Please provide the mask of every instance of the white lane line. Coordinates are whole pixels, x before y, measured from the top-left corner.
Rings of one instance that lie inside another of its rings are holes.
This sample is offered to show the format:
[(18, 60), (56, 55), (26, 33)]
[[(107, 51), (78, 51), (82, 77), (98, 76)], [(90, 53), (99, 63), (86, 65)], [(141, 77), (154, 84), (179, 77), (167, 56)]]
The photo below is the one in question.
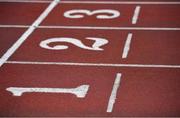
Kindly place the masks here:
[[(180, 2), (175, 1), (173, 2), (165, 2), (161, 1), (163, 2), (159, 2), (145, 1), (147, 2), (139, 1), (126, 1), (128, 2), (124, 1), (61, 1), (61, 3), (69, 4), (73, 4), (71, 3), (76, 4), (128, 4), (126, 5), (131, 4), (138, 4), (142, 5), (140, 4), (144, 5), (143, 4), (147, 5), (145, 4), (150, 5), (157, 5), (155, 4), (160, 5), (158, 4), (163, 5), (169, 5), (167, 4), (171, 5), (171, 4), (173, 5), (180, 4)], [(32, 3), (49, 3), (52, 1), (48, 0), (0, 0), (0, 2), (25, 2), (29, 3), (27, 2)]]
[(0, 0), (0, 2), (6, 2), (13, 3), (11, 2), (22, 3), (51, 3), (53, 1), (41, 0)]
[(128, 33), (128, 34), (124, 47), (122, 56), (123, 60), (125, 58), (127, 58), (130, 48), (130, 46), (133, 34), (132, 33)]
[(34, 92), (41, 93), (68, 93), (76, 95), (76, 97), (80, 98), (84, 98), (86, 95), (88, 91), (89, 87), (89, 85), (82, 85), (80, 86), (79, 86), (75, 88), (38, 88), (34, 87), (30, 88), (20, 87), (10, 87), (6, 89), (8, 91), (12, 93), (14, 97), (15, 96), (22, 96), (23, 93), (30, 93)]
[(113, 87), (109, 100), (107, 108), (107, 111), (105, 112), (112, 112), (113, 108), (116, 98), (118, 89), (120, 85), (121, 77), (121, 73), (117, 73), (114, 83)]
[(39, 62), (23, 61), (8, 61), (5, 63), (10, 64), (15, 64), (30, 65), (57, 65), (72, 66), (85, 66), (100, 67), (125, 67), (140, 68), (169, 68), (180, 69), (180, 65), (167, 65), (151, 64), (118, 64), (102, 63), (80, 63), (64, 62)]
[[(83, 29), (98, 30), (144, 30), (148, 31), (146, 30), (153, 31), (179, 31), (180, 29), (179, 27), (103, 27), (87, 26), (38, 26), (35, 28), (50, 29)], [(31, 26), (25, 25), (0, 25), (0, 28), (27, 28)]]
[(29, 25), (0, 25), (0, 28), (29, 28), (31, 26)]
[(140, 6), (136, 6), (135, 11), (134, 9), (134, 14), (132, 18), (132, 24), (136, 24), (138, 20), (140, 12), (141, 7)]
[(131, 4), (180, 4), (180, 2), (150, 2), (146, 1), (148, 2), (134, 1), (135, 2), (131, 1), (133, 2), (129, 1), (130, 2), (122, 1), (61, 1), (64, 3), (71, 3), (86, 4), (128, 4), (126, 5)]
[(33, 23), (24, 33), (12, 46), (12, 47), (9, 48), (5, 54), (1, 57), (0, 62), (0, 67), (9, 59), (12, 54), (13, 56), (13, 54), (22, 44), (30, 35), (40, 24), (52, 10), (59, 2), (61, 0), (54, 0), (45, 10)]
[(165, 30), (170, 31), (168, 30), (175, 31), (180, 30), (180, 28), (165, 28), (161, 27), (163, 28), (157, 27), (158, 28), (154, 27), (95, 27), (91, 26), (93, 27), (89, 26), (40, 26), (37, 28), (50, 28), (54, 29), (52, 28), (59, 29), (57, 28), (62, 29), (84, 29), (99, 30), (156, 30), (154, 31), (158, 30), (162, 31), (160, 30), (164, 31), (163, 30), (167, 31)]

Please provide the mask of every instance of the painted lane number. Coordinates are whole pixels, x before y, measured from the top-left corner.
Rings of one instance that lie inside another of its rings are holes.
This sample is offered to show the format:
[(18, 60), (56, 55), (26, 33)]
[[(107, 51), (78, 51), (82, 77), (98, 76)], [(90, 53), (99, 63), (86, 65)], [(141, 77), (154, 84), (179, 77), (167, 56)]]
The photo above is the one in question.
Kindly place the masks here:
[(27, 93), (35, 93), (33, 92), (40, 93), (68, 93), (76, 95), (79, 98), (84, 98), (86, 95), (88, 91), (89, 87), (89, 85), (82, 85), (80, 86), (79, 86), (75, 88), (34, 88), (18, 87), (10, 87), (6, 89), (8, 91), (12, 93), (14, 97), (15, 96), (22, 96), (22, 94)]
[[(89, 16), (96, 15), (96, 18), (99, 19), (111, 19), (116, 18), (120, 16), (120, 12), (116, 10), (108, 9), (103, 9), (91, 11), (90, 10), (78, 9), (73, 9), (75, 10), (70, 10), (65, 12), (64, 15), (64, 17), (69, 18), (75, 19), (77, 18), (81, 18), (85, 17), (85, 15)], [(107, 15), (102, 15), (105, 14)], [(99, 14), (101, 15), (98, 15)]]
[(79, 40), (74, 38), (64, 37), (61, 37), (57, 38), (51, 38), (40, 42), (39, 46), (40, 44), (40, 48), (41, 47), (45, 49), (54, 50), (64, 50), (70, 48), (66, 45), (63, 45), (49, 46), (51, 43), (56, 43), (63, 42), (72, 44), (80, 48), (88, 50), (98, 51), (102, 51), (105, 49), (101, 48), (101, 47), (109, 42), (107, 41), (109, 40), (107, 40), (103, 38), (90, 37), (86, 37), (86, 39), (92, 40), (95, 42), (91, 45), (93, 46), (87, 46), (84, 44)]

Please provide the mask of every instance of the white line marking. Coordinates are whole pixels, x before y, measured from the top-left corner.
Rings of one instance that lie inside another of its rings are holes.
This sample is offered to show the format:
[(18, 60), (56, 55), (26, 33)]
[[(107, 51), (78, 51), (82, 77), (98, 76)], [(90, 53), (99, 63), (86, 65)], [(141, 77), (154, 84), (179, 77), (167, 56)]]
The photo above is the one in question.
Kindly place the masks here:
[[(50, 29), (83, 29), (98, 30), (144, 30), (149, 31), (147, 30), (152, 31), (179, 31), (180, 29), (179, 27), (102, 27), (86, 26), (39, 26), (35, 28)], [(27, 28), (31, 26), (25, 25), (0, 25), (0, 28)]]
[(152, 27), (98, 27), (84, 26), (41, 26), (38, 28), (56, 28), (54, 29), (58, 28), (62, 29), (60, 28), (67, 29), (89, 29), (93, 30), (91, 29), (96, 30), (172, 30), (177, 31), (175, 30), (180, 30), (180, 28), (160, 28), (156, 27), (158, 28)]
[(136, 1), (138, 2), (134, 1), (135, 2), (131, 1), (133, 2), (128, 1), (130, 2), (120, 1), (63, 1), (63, 3), (72, 3), (87, 4), (180, 4), (180, 2), (150, 2), (146, 1), (148, 2), (144, 2), (138, 1), (140, 2)]
[(128, 33), (128, 34), (125, 44), (123, 51), (122, 58), (127, 58), (130, 48), (130, 46), (133, 34), (132, 33)]
[(139, 17), (141, 7), (140, 6), (136, 6), (135, 11), (134, 9), (134, 14), (132, 18), (132, 24), (136, 24)]
[(72, 66), (87, 66), (102, 67), (133, 67), (138, 68), (136, 67), (141, 68), (171, 68), (180, 69), (180, 65), (167, 65), (151, 64), (118, 64), (102, 63), (79, 63), (63, 62), (38, 62), (22, 61), (8, 61), (5, 63), (10, 64), (21, 64), (25, 65), (23, 64), (36, 65), (57, 65)]
[(53, 1), (40, 0), (0, 0), (0, 2), (9, 2), (12, 3), (10, 2), (23, 3), (51, 3)]
[(29, 28), (31, 26), (29, 25), (0, 25), (0, 28)]
[(98, 27), (84, 26), (39, 26), (39, 28), (53, 28), (57, 29), (55, 28), (59, 29), (57, 28), (62, 29), (84, 29), (99, 30), (176, 30), (174, 31), (179, 30), (180, 30), (180, 28), (160, 28), (156, 27), (158, 28), (152, 27)]
[(10, 87), (6, 89), (8, 91), (12, 93), (14, 97), (15, 96), (22, 96), (23, 93), (29, 93), (36, 92), (40, 93), (38, 92), (43, 93), (68, 93), (76, 95), (76, 97), (80, 98), (84, 98), (86, 95), (88, 91), (89, 87), (89, 85), (82, 85), (80, 86), (79, 86), (75, 88), (33, 88), (35, 87), (31, 88), (17, 87)]
[(107, 112), (112, 112), (113, 108), (116, 98), (118, 89), (120, 85), (121, 77), (121, 73), (117, 73), (114, 83), (110, 98), (109, 99), (108, 105), (107, 108)]
[[(146, 1), (148, 2), (136, 1), (128, 1), (130, 2), (126, 1), (128, 2), (124, 1), (61, 1), (61, 3), (69, 4), (73, 3), (73, 4), (77, 3), (75, 4), (137, 4), (141, 5), (142, 4), (157, 5), (155, 4), (159, 5), (157, 4), (164, 5), (169, 5), (167, 4), (171, 5), (171, 4), (173, 5), (180, 4), (180, 2), (154, 2), (148, 1), (150, 2)], [(52, 1), (48, 0), (0, 0), (0, 2), (25, 2), (29, 3), (27, 2), (32, 3), (49, 3)]]
[[(39, 26), (36, 28), (49, 29), (83, 29), (98, 30), (146, 30), (159, 31), (157, 30), (162, 31), (179, 31), (180, 29), (179, 27), (103, 27), (87, 26)], [(0, 28), (27, 28), (31, 26), (25, 25), (0, 25)]]
[(0, 62), (0, 67), (9, 59), (12, 54), (13, 56), (13, 54), (22, 44), (30, 35), (40, 24), (52, 10), (59, 2), (61, 0), (54, 0), (45, 10), (34, 22), (24, 33), (12, 46), (12, 47), (9, 48), (5, 54), (1, 57)]

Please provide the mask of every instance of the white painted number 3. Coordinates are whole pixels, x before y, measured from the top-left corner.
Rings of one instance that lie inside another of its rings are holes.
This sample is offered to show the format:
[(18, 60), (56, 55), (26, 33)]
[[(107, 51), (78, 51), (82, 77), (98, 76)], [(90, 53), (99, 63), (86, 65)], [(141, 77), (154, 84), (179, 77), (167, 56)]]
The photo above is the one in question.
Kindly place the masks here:
[(86, 37), (86, 39), (87, 39), (95, 41), (92, 46), (87, 46), (84, 44), (79, 40), (74, 38), (64, 37), (60, 37), (58, 38), (51, 38), (40, 42), (40, 47), (51, 50), (63, 50), (68, 49), (68, 46), (66, 45), (61, 45), (51, 46), (48, 44), (53, 43), (57, 43), (61, 42), (70, 43), (80, 48), (88, 50), (101, 51), (105, 50), (104, 49), (100, 47), (108, 43), (108, 40), (107, 40), (103, 38), (90, 37)]
[[(74, 18), (72, 19), (78, 18), (82, 18), (85, 16), (82, 14), (85, 14), (89, 16), (93, 15), (98, 15), (96, 16), (97, 19), (111, 19), (116, 18), (120, 16), (120, 12), (116, 10), (106, 9), (95, 10), (93, 11), (81, 9), (76, 10), (75, 8), (75, 10), (71, 10), (67, 11), (64, 13), (64, 17), (69, 18)], [(104, 14), (109, 14), (107, 15), (103, 15)], [(99, 15), (96, 14), (102, 14), (100, 15)]]

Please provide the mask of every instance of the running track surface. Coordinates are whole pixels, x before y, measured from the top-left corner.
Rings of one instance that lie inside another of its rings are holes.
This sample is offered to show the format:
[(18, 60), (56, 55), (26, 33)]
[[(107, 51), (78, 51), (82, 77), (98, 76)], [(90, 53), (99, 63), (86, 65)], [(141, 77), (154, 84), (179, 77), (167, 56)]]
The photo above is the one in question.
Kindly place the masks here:
[[(148, 0), (136, 1), (131, 0), (127, 1), (113, 0), (107, 1), (97, 0), (83, 1), (57, 0), (0, 0), (0, 84), (0, 116), (75, 116), (88, 117), (93, 116), (109, 117), (132, 116), (180, 116), (180, 45), (180, 17), (179, 13), (180, 9), (180, 2), (177, 0), (152, 1)], [(87, 87), (79, 90), (74, 88)]]

